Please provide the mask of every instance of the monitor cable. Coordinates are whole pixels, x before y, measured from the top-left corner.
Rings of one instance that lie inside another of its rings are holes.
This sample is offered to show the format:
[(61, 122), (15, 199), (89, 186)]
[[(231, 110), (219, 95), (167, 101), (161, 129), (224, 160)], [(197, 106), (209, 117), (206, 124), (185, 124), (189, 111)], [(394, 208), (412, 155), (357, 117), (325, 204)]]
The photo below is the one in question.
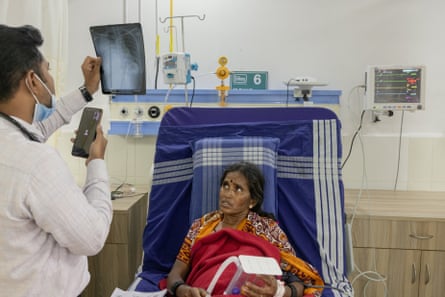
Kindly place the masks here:
[(397, 190), (397, 186), (398, 182), (399, 174), (401, 158), (401, 146), (403, 130), (404, 116), (405, 112), (403, 111), (402, 111), (400, 128), (399, 135), (398, 149), (397, 166), (395, 179), (394, 190), (395, 191)]
[[(289, 107), (289, 88), (291, 83), (295, 81), (297, 81), (293, 78), (292, 78), (288, 80), (286, 84), (286, 107)], [(296, 98), (295, 100), (297, 101), (298, 99)]]
[(140, 195), (140, 193), (137, 193), (133, 185), (128, 183), (127, 184), (128, 172), (128, 157), (129, 153), (128, 146), (128, 138), (132, 126), (132, 122), (130, 122), (129, 121), (127, 131), (124, 140), (126, 144), (125, 157), (124, 165), (125, 163), (125, 175), (123, 180), (115, 189), (111, 191), (111, 198), (112, 200), (120, 198), (129, 197), (133, 196)]
[[(363, 272), (358, 266), (357, 263), (354, 263), (354, 268), (357, 273), (350, 282), (354, 292), (354, 285), (358, 279), (364, 278), (366, 281), (362, 289), (362, 296), (367, 297), (367, 293), (369, 285), (373, 282), (376, 283), (382, 283), (384, 288), (384, 292), (383, 296), (388, 297), (387, 278), (378, 271), (377, 270), (375, 249), (372, 254), (373, 264), (371, 268)], [(354, 224), (354, 220), (356, 216), (359, 203), (361, 200), (363, 195), (363, 191), (365, 191), (365, 195), (367, 196), (368, 200), (370, 199), (368, 191), (366, 162), (364, 145), (358, 128), (355, 136), (358, 136), (360, 142), (362, 154), (362, 162), (363, 166), (362, 171), (362, 180), (359, 192), (356, 197), (355, 201), (350, 218), (349, 223), (352, 227)], [(364, 111), (363, 109), (361, 119), (362, 121)], [(361, 121), (360, 124), (361, 127)]]
[(160, 62), (160, 58), (158, 55), (156, 58), (156, 65), (155, 74), (154, 89), (157, 90), (158, 86), (159, 69)]
[(191, 77), (193, 83), (192, 86), (193, 84), (192, 91), (192, 95), (190, 100), (190, 104), (189, 107), (191, 108), (192, 106), (195, 94), (196, 85), (195, 78), (196, 77), (192, 76)]
[(355, 140), (361, 129), (362, 128), (363, 120), (366, 110), (362, 110), (362, 113), (361, 113), (359, 125), (355, 132), (353, 136), (350, 144), (348, 153), (346, 157), (341, 166), (341, 169), (343, 169), (343, 168), (347, 162), (350, 157), (353, 147)]

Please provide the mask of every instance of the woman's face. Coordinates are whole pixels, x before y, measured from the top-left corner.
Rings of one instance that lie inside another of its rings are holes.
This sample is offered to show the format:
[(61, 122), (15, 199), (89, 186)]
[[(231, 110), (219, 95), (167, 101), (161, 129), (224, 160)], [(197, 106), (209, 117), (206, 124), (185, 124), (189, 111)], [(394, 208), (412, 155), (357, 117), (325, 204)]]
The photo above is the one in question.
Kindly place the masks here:
[(238, 215), (243, 216), (247, 215), (249, 210), (255, 203), (250, 194), (248, 182), (244, 175), (239, 172), (229, 172), (224, 179), (220, 189), (219, 200), (219, 209), (226, 215)]

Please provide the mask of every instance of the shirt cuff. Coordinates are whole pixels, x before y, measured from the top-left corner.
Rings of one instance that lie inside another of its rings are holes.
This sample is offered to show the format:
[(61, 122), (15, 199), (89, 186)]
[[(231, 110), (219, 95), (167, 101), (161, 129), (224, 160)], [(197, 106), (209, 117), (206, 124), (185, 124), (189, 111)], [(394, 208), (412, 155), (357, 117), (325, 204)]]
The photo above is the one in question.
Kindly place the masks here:
[(108, 184), (108, 174), (105, 160), (101, 159), (92, 159), (94, 160), (90, 160), (87, 166), (87, 173), (86, 180), (88, 184), (88, 181), (98, 180), (102, 180), (107, 182)]
[(62, 106), (60, 107), (63, 109), (62, 114), (65, 116), (63, 117), (68, 116), (70, 119), (72, 115), (73, 115), (79, 111), (85, 106), (87, 105), (87, 103), (78, 89), (76, 89), (61, 98), (60, 102)]

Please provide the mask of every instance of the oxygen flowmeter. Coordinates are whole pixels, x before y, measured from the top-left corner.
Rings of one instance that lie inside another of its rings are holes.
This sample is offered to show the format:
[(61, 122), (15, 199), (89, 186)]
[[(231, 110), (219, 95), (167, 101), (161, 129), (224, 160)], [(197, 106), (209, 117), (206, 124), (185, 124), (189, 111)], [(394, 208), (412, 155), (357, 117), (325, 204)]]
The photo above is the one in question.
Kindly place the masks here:
[(227, 95), (227, 91), (229, 90), (229, 86), (228, 86), (224, 84), (224, 80), (229, 77), (230, 73), (229, 69), (226, 66), (228, 60), (225, 56), (221, 56), (218, 60), (218, 62), (220, 65), (217, 69), (215, 73), (218, 79), (220, 79), (220, 85), (216, 87), (218, 91), (220, 99), (220, 106), (226, 106), (226, 102), (225, 99)]

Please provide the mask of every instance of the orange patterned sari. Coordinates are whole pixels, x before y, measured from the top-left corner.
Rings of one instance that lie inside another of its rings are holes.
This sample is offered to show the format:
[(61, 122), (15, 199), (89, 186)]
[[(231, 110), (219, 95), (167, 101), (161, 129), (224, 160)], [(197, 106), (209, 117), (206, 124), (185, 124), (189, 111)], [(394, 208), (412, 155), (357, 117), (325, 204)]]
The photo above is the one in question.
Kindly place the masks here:
[[(322, 291), (319, 287), (325, 284), (314, 267), (296, 256), (294, 250), (288, 240), (287, 236), (279, 226), (277, 222), (269, 218), (259, 216), (257, 213), (249, 212), (248, 216), (238, 225), (237, 230), (242, 231), (263, 239), (277, 248), (280, 254), (280, 265), (282, 270), (290, 272), (299, 278), (303, 282), (308, 285), (316, 286), (318, 288), (305, 287), (304, 294), (311, 296), (321, 296)], [(196, 242), (209, 235), (215, 233), (215, 229), (223, 218), (223, 214), (218, 211), (214, 211), (205, 215), (199, 219), (194, 221), (184, 241), (178, 254), (177, 259), (190, 265), (192, 248)]]

